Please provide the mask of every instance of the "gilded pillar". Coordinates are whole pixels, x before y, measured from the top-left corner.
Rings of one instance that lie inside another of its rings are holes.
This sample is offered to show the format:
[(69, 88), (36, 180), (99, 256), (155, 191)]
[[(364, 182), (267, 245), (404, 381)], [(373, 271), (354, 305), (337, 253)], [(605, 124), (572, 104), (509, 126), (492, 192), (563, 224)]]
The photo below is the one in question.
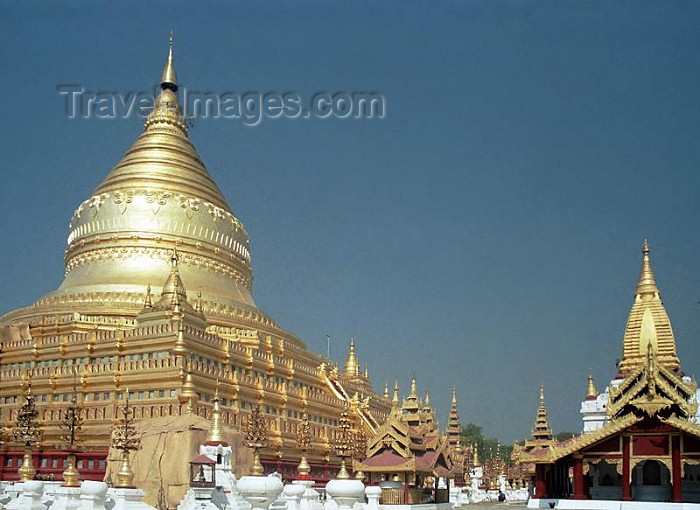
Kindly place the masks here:
[(678, 503), (682, 502), (682, 484), (681, 463), (680, 440), (680, 435), (675, 435), (671, 437), (672, 443), (672, 495), (671, 502)]
[(622, 473), (622, 501), (632, 501), (630, 478), (631, 480), (630, 471), (630, 436), (626, 435), (622, 437), (623, 442)]

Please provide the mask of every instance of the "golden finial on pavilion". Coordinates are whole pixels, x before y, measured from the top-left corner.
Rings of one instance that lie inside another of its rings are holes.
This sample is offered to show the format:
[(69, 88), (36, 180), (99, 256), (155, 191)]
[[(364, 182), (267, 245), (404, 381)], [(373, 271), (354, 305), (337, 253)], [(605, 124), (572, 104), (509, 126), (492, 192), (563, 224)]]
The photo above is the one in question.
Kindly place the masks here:
[(652, 297), (659, 294), (659, 290), (656, 284), (654, 275), (650, 263), (650, 248), (647, 240), (645, 238), (642, 251), (643, 257), (639, 280), (636, 290), (636, 294), (644, 298)]
[(369, 379), (369, 371), (368, 364), (365, 364), (364, 375), (364, 377), (365, 379)]
[(417, 391), (417, 383), (415, 375), (413, 375), (411, 381), (410, 393), (408, 398), (412, 399), (416, 399), (418, 398)]
[(588, 383), (587, 387), (586, 400), (594, 400), (598, 397), (598, 393), (595, 387), (594, 382), (593, 375), (589, 373), (588, 378)]
[(202, 295), (201, 291), (197, 291), (197, 299), (195, 303), (195, 307), (194, 308), (196, 312), (201, 314), (203, 309), (202, 304)]
[(178, 91), (177, 76), (173, 59), (173, 47), (174, 37), (173, 32), (171, 29), (169, 40), (169, 48), (168, 59), (161, 76), (161, 88), (164, 89), (168, 88), (174, 92)]
[(144, 308), (151, 308), (153, 307), (151, 286), (150, 283), (147, 286), (146, 295), (144, 303)]
[(537, 413), (535, 424), (532, 431), (533, 438), (537, 440), (545, 440), (549, 441), (552, 440), (552, 431), (548, 419), (545, 404), (544, 385), (541, 381), (540, 387), (539, 407)]
[(430, 396), (429, 391), (426, 390), (424, 406), (425, 411), (426, 410), (430, 410), (431, 406), (430, 405)]
[(298, 479), (303, 480), (309, 480), (310, 467), (307, 461), (306, 454), (311, 445), (311, 433), (307, 410), (305, 408), (302, 414), (302, 418), (297, 431), (297, 444), (301, 451), (301, 457), (300, 462), (297, 468)]
[(344, 370), (344, 374), (351, 377), (359, 374), (359, 364), (358, 359), (356, 355), (354, 338), (351, 336), (349, 353), (345, 363)]
[(456, 390), (456, 386), (453, 386), (452, 393), (452, 401), (451, 403), (455, 405), (457, 404)]
[(133, 408), (130, 404), (129, 395), (129, 389), (126, 387), (124, 404), (118, 409), (121, 411), (122, 417), (115, 429), (112, 440), (112, 447), (120, 451), (120, 457), (119, 468), (116, 474), (116, 481), (114, 486), (118, 488), (134, 488), (133, 480), (134, 474), (130, 462), (130, 452), (135, 451), (140, 449), (141, 443), (140, 439), (137, 435), (136, 429), (133, 424)]
[(176, 337), (175, 345), (173, 349), (173, 354), (176, 356), (184, 356), (187, 352), (184, 336), (184, 324), (181, 319), (177, 321), (178, 327), (178, 331)]
[(223, 436), (223, 430), (221, 422), (219, 391), (219, 379), (217, 379), (215, 393), (213, 401), (212, 419), (212, 423), (205, 440), (206, 444), (211, 445), (225, 444)]
[(19, 409), (17, 413), (13, 435), (15, 441), (22, 444), (24, 448), (24, 458), (22, 466), (18, 470), (20, 477), (20, 481), (25, 481), (32, 480), (36, 474), (36, 470), (33, 465), (32, 456), (32, 450), (35, 445), (41, 442), (43, 432), (41, 424), (39, 420), (39, 414), (31, 390), (31, 382), (29, 380), (25, 396), (25, 401)]
[(540, 407), (544, 407), (545, 403), (544, 384), (542, 380), (540, 383), (540, 392), (539, 401)]
[(390, 398), (389, 388), (388, 385), (388, 381), (385, 381), (385, 386), (383, 395), (386, 399)]
[(195, 387), (192, 376), (191, 371), (187, 368), (179, 396), (180, 403), (186, 406), (185, 414), (192, 414), (194, 405), (197, 399), (196, 387)]
[(346, 467), (346, 458), (351, 457), (354, 449), (354, 444), (349, 417), (349, 403), (345, 400), (338, 425), (339, 429), (336, 434), (334, 445), (335, 454), (341, 459), (341, 468), (337, 475), (337, 479), (349, 479), (349, 474)]
[(395, 381), (394, 390), (392, 401), (392, 405), (397, 406), (398, 406), (399, 402), (399, 386), (398, 381)]
[(267, 423), (265, 417), (262, 413), (260, 403), (252, 408), (251, 413), (248, 418), (244, 440), (244, 445), (249, 448), (253, 449), (253, 464), (251, 468), (251, 476), (262, 476), (264, 473), (264, 469), (260, 461), (259, 450), (268, 446), (267, 435)]

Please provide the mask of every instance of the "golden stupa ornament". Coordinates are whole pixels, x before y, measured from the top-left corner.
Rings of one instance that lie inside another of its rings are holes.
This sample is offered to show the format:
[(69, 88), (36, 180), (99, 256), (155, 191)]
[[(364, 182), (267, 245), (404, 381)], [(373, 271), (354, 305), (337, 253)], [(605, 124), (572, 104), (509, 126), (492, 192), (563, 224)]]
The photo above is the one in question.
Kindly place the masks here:
[(223, 429), (221, 421), (220, 403), (219, 394), (219, 381), (217, 378), (216, 385), (216, 389), (213, 401), (212, 418), (211, 416), (212, 425), (209, 430), (205, 439), (206, 443), (211, 445), (222, 444), (226, 443), (223, 437)]
[(311, 445), (311, 432), (308, 417), (308, 413), (304, 410), (301, 421), (298, 428), (297, 435), (297, 444), (301, 451), (301, 459), (297, 468), (298, 478), (304, 480), (310, 479), (310, 467), (307, 461), (306, 454)]
[(80, 474), (76, 466), (76, 454), (80, 441), (80, 435), (82, 430), (83, 416), (83, 409), (78, 403), (77, 395), (74, 389), (71, 401), (71, 405), (67, 408), (64, 419), (60, 425), (63, 432), (61, 439), (66, 446), (67, 456), (67, 469), (62, 473), (64, 482), (61, 486), (70, 487), (80, 487)]
[(248, 419), (244, 441), (244, 445), (249, 448), (253, 449), (254, 457), (251, 472), (251, 476), (262, 476), (264, 473), (264, 469), (260, 461), (259, 450), (268, 446), (267, 435), (267, 422), (261, 410), (260, 403), (252, 408), (251, 413)]
[(335, 454), (341, 459), (341, 468), (337, 475), (337, 479), (349, 479), (350, 477), (346, 467), (346, 459), (352, 456), (354, 448), (354, 443), (348, 411), (349, 407), (347, 400), (344, 404), (344, 408), (340, 416), (339, 425), (339, 429), (336, 433), (334, 445)]
[(129, 390), (127, 389), (125, 393), (125, 402), (120, 408), (122, 417), (114, 432), (112, 440), (112, 447), (120, 451), (120, 457), (119, 468), (116, 477), (116, 482), (114, 486), (118, 488), (134, 488), (133, 482), (134, 474), (130, 462), (130, 452), (140, 449), (141, 443), (139, 438), (133, 425), (133, 408), (130, 404), (129, 397)]
[(34, 401), (34, 398), (31, 392), (31, 382), (28, 382), (26, 392), (25, 401), (18, 411), (13, 436), (15, 440), (23, 445), (24, 449), (24, 457), (22, 466), (18, 470), (21, 482), (32, 480), (36, 474), (36, 470), (33, 465), (32, 456), (32, 448), (41, 441), (42, 435), (42, 428), (39, 418), (39, 414)]

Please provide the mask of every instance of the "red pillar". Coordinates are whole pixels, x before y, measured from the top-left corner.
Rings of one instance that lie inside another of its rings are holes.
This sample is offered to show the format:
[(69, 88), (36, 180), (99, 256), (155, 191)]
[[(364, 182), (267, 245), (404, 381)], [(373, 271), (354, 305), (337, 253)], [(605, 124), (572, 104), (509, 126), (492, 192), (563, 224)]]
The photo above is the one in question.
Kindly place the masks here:
[(630, 481), (630, 436), (623, 436), (623, 447), (622, 470), (622, 501), (632, 501)]
[(546, 466), (543, 464), (536, 464), (535, 497), (541, 499), (548, 498), (546, 481), (545, 476), (545, 472)]
[(573, 493), (571, 497), (573, 499), (587, 499), (586, 497), (584, 485), (583, 462), (583, 458), (582, 455), (574, 456), (573, 476), (573, 480), (574, 488)]
[(671, 502), (678, 503), (682, 502), (682, 488), (681, 465), (680, 436), (674, 435), (672, 438), (672, 497)]

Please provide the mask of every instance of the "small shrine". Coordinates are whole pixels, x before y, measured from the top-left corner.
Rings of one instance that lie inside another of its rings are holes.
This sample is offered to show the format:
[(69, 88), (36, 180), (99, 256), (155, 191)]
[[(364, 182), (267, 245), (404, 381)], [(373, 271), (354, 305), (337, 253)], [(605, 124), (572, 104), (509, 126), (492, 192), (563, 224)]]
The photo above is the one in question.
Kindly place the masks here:
[(535, 465), (535, 498), (555, 500), (570, 499), (578, 500), (576, 508), (592, 508), (584, 500), (679, 502), (699, 502), (700, 497), (700, 427), (696, 424), (697, 406), (697, 383), (681, 371), (670, 321), (663, 305), (651, 266), (649, 244), (644, 241), (642, 266), (633, 304), (624, 335), (622, 359), (618, 366), (618, 373), (604, 393), (599, 396), (590, 375), (582, 411), (584, 418), (584, 434), (559, 443), (552, 439), (544, 408), (544, 397), (541, 393), (540, 408), (533, 436), (518, 453), (519, 463)]
[[(394, 388), (393, 408), (386, 422), (379, 427), (373, 437), (368, 440), (365, 458), (354, 464), (355, 470), (362, 470), (367, 477), (366, 482), (370, 485), (378, 483), (382, 489), (382, 504), (419, 504), (429, 502), (448, 502), (449, 481), (454, 475), (454, 465), (448, 439), (442, 435), (434, 421), (434, 412), (422, 406), (416, 390), (416, 381), (413, 377), (409, 396), (403, 402), (401, 408), (398, 407), (398, 384)], [(436, 478), (442, 478), (443, 484), (436, 483)]]

